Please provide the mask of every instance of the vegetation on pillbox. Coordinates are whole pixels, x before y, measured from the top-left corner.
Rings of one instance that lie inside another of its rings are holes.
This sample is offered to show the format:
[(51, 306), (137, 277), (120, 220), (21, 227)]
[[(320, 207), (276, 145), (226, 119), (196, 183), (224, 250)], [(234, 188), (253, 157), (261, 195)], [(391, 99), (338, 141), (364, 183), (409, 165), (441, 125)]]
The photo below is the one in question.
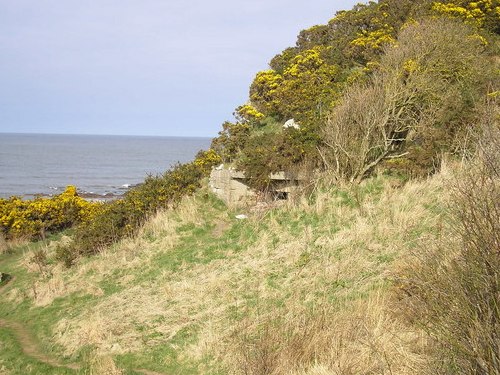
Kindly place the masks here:
[[(374, 171), (376, 166), (389, 172), (405, 176), (423, 176), (435, 172), (443, 153), (463, 152), (467, 145), (468, 125), (475, 120), (475, 107), (495, 78), (490, 54), (494, 54), (500, 16), (498, 2), (493, 0), (437, 2), (424, 0), (419, 1), (382, 0), (357, 5), (351, 10), (340, 12), (325, 25), (317, 25), (300, 32), (295, 46), (287, 48), (270, 61), (270, 69), (258, 72), (250, 88), (250, 102), (236, 110), (236, 123), (225, 122), (220, 136), (213, 141), (214, 148), (226, 163), (232, 163), (248, 176), (254, 188), (265, 191), (269, 178), (265, 175), (281, 169), (287, 170), (300, 164), (312, 169), (333, 172), (337, 178), (359, 181)], [(278, 127), (291, 117), (300, 125), (301, 136), (288, 137)]]

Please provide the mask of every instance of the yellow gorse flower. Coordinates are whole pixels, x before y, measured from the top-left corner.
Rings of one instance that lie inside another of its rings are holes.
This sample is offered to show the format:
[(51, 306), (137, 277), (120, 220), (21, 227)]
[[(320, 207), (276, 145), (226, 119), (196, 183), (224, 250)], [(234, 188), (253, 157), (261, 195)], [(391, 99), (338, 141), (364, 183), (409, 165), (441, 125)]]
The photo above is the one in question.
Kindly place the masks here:
[(43, 237), (46, 232), (55, 231), (70, 227), (75, 224), (92, 220), (101, 207), (101, 203), (90, 202), (78, 196), (76, 187), (72, 186), (68, 186), (64, 192), (51, 198), (44, 198), (38, 197), (33, 200), (23, 200), (18, 197), (12, 197), (9, 199), (0, 199), (0, 231), (8, 238), (23, 237), (32, 238)]

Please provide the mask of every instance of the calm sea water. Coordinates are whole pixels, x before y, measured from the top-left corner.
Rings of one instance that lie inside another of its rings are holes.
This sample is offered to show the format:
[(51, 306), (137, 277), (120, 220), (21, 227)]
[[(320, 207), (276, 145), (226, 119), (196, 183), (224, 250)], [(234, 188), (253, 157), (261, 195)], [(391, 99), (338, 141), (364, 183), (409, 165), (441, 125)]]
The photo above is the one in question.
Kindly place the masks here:
[(0, 198), (15, 195), (30, 197), (36, 194), (50, 195), (59, 193), (68, 185), (76, 185), (81, 192), (102, 195), (110, 194), (117, 195), (123, 194), (129, 187), (139, 183), (149, 174), (159, 174), (167, 170), (177, 162), (191, 161), (199, 150), (209, 148), (210, 138), (147, 137), (127, 136), (59, 135), (17, 134), (0, 134)]

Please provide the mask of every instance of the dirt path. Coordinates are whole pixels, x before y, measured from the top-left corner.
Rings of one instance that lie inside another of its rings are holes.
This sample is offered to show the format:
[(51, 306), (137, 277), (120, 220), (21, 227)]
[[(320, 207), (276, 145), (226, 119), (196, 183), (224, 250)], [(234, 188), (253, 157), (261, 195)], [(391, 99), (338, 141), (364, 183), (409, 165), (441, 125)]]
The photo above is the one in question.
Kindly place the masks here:
[(17, 340), (21, 346), (23, 352), (28, 356), (34, 358), (39, 361), (50, 365), (54, 367), (63, 367), (70, 368), (75, 370), (80, 369), (80, 366), (73, 364), (63, 364), (57, 360), (45, 354), (40, 350), (39, 346), (34, 339), (28, 330), (25, 326), (19, 323), (3, 319), (0, 319), (0, 326), (8, 329), (13, 332)]
[[(4, 319), (0, 319), (0, 327), (9, 329), (14, 335), (21, 347), (24, 354), (46, 364), (56, 367), (63, 367), (77, 370), (81, 368), (81, 366), (74, 364), (63, 364), (56, 359), (44, 353), (43, 352), (29, 330), (23, 324), (9, 320)], [(167, 375), (165, 374), (145, 369), (133, 369), (137, 372), (146, 375)], [(5, 284), (0, 287), (0, 294), (16, 279), (13, 275)]]
[[(29, 331), (26, 326), (20, 323), (4, 319), (0, 319), (0, 327), (9, 329), (14, 335), (21, 347), (24, 354), (46, 364), (56, 367), (64, 367), (74, 369), (80, 369), (80, 366), (73, 364), (63, 364), (57, 360), (43, 353), (38, 344)], [(5, 284), (0, 287), (0, 295), (15, 280), (15, 276), (12, 276)]]
[[(74, 364), (63, 364), (56, 359), (45, 354), (41, 351), (38, 345), (26, 327), (19, 323), (2, 319), (0, 319), (0, 326), (11, 330), (14, 334), (21, 347), (24, 354), (46, 364), (48, 364), (54, 367), (63, 367), (77, 370), (81, 368), (81, 366)], [(132, 369), (136, 372), (146, 375), (166, 375), (166, 374), (144, 369)]]

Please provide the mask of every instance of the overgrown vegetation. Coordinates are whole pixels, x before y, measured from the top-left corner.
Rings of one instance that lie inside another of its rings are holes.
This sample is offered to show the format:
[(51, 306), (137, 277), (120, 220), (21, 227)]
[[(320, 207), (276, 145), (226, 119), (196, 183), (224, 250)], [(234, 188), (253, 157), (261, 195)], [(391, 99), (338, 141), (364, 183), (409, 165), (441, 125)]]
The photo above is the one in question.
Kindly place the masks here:
[(495, 77), (489, 57), (481, 40), (469, 27), (453, 20), (440, 19), (423, 21), (408, 26), (398, 35), (397, 44), (387, 47), (380, 61), (380, 65), (367, 80), (348, 89), (341, 102), (333, 111), (323, 130), (325, 161), (338, 178), (345, 178), (359, 181), (378, 165), (383, 164), (387, 168), (411, 176), (419, 176), (433, 173), (440, 164), (440, 157), (444, 154), (463, 152), (469, 145), (465, 143), (479, 103), (484, 99), (488, 85)]
[[(264, 211), (247, 212), (249, 219), (237, 220), (234, 216), (241, 211), (228, 211), (224, 204), (203, 190), (183, 199), (177, 207), (160, 212), (145, 224), (136, 236), (124, 239), (96, 256), (83, 258), (69, 269), (55, 261), (58, 244), (66, 238), (47, 243), (43, 248), (46, 256), (41, 268), (35, 253), (26, 249), (0, 258), (0, 268), (17, 277), (1, 293), (5, 303), (0, 306), (0, 317), (25, 322), (52, 355), (85, 364), (88, 350), (100, 357), (112, 357), (116, 365), (125, 372), (139, 367), (166, 374), (225, 374), (262, 373), (299, 374), (323, 370), (332, 372), (337, 368), (354, 373), (410, 369), (421, 359), (421, 342), (412, 329), (405, 330), (402, 323), (390, 319), (391, 306), (385, 293), (390, 289), (386, 274), (396, 258), (414, 245), (420, 234), (438, 226), (442, 177), (428, 181), (413, 182), (396, 189), (399, 180), (384, 177), (367, 180), (359, 186), (324, 186), (309, 198)], [(386, 353), (388, 359), (378, 356), (382, 351)]]
[[(447, 2), (383, 0), (355, 6), (352, 10), (340, 12), (325, 25), (316, 26), (300, 32), (295, 47), (288, 48), (271, 60), (270, 69), (258, 73), (250, 88), (250, 101), (245, 107), (257, 116), (241, 116), (237, 110), (235, 123), (225, 122), (223, 130), (213, 144), (226, 163), (233, 163), (249, 177), (256, 189), (266, 190), (266, 175), (282, 170), (296, 170), (299, 164), (305, 169), (332, 172), (339, 178), (359, 181), (374, 171), (375, 166), (409, 177), (420, 176), (435, 172), (443, 153), (456, 153), (467, 148), (468, 127), (475, 121), (476, 105), (489, 92), (487, 87), (496, 77), (493, 60), (497, 53), (499, 13), (498, 2), (489, 0), (480, 2), (460, 1)], [(282, 127), (283, 121), (293, 118), (301, 127), (290, 136)]]
[(214, 151), (210, 150), (199, 153), (193, 162), (178, 165), (166, 172), (161, 176), (148, 176), (143, 183), (127, 192), (123, 198), (104, 204), (95, 217), (91, 220), (82, 223), (76, 229), (73, 242), (58, 249), (58, 258), (69, 266), (78, 256), (96, 254), (106, 247), (125, 237), (134, 235), (149, 218), (159, 210), (175, 206), (181, 198), (194, 192), (199, 188), (213, 166), (220, 162), (220, 158)]
[[(31, 250), (1, 255), (0, 266), (16, 278), (3, 286), (8, 304), (0, 305), (0, 316), (28, 322), (39, 319), (38, 337), (52, 344), (49, 350), (112, 373), (143, 368), (171, 373), (298, 375), (350, 374), (500, 374), (500, 187), (500, 136), (498, 104), (500, 4), (495, 0), (434, 2), (425, 0), (379, 0), (339, 13), (326, 24), (300, 32), (296, 45), (273, 57), (269, 70), (258, 73), (250, 89), (250, 102), (235, 109), (235, 122), (226, 122), (209, 151), (199, 154), (193, 163), (179, 165), (161, 176), (151, 176), (120, 200), (99, 206), (91, 220), (75, 216), (52, 227), (59, 230), (78, 222), (74, 235)], [(214, 164), (227, 163), (246, 173), (255, 189), (265, 191), (272, 172), (316, 171), (321, 177), (313, 191), (294, 202), (247, 209), (247, 219), (236, 221), (234, 211), (200, 188)], [(51, 220), (40, 220), (24, 231), (36, 237)], [(18, 235), (11, 223), (2, 229), (9, 239)], [(300, 126), (283, 129), (283, 121), (293, 118)], [(26, 204), (14, 198), (1, 204), (17, 207)], [(5, 223), (9, 209), (0, 216)], [(14, 341), (4, 329), (0, 334)], [(85, 360), (87, 352), (96, 358)]]
[(416, 257), (411, 259), (403, 273), (402, 287), (405, 294), (402, 302), (406, 304), (406, 312), (412, 321), (427, 330), (435, 342), (432, 346), (432, 359), (427, 374), (500, 374), (500, 366), (500, 194), (500, 132), (498, 108), (490, 105), (489, 111), (483, 119), (478, 149), (474, 159), (458, 171), (452, 182), (452, 200), (449, 208), (452, 222), (444, 226), (443, 231), (422, 242)]

